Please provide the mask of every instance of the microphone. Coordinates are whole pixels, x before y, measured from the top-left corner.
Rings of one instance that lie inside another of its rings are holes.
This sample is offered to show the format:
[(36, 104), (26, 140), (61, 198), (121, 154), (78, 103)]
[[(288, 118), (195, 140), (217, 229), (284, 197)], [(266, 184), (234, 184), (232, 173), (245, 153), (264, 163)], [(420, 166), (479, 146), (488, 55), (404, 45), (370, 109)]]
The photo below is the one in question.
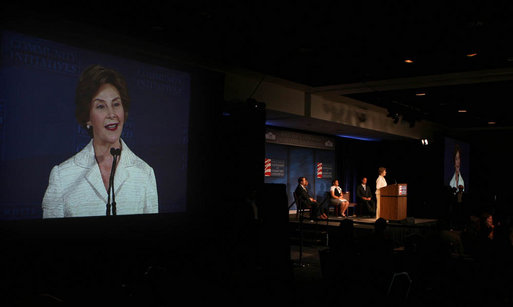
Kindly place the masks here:
[(115, 157), (121, 154), (121, 149), (119, 148), (115, 149), (117, 148), (111, 148), (110, 151), (111, 155), (113, 155)]
[[(111, 215), (111, 208), (112, 210), (112, 215), (116, 215), (117, 214), (116, 209), (115, 194), (114, 189), (114, 177), (116, 166), (117, 161), (117, 157), (121, 155), (121, 149), (119, 148), (116, 149), (111, 147), (110, 152), (113, 157), (113, 161), (109, 180), (108, 197), (108, 201), (106, 205), (106, 215), (109, 216)], [(110, 195), (112, 189), (112, 204), (110, 201)]]

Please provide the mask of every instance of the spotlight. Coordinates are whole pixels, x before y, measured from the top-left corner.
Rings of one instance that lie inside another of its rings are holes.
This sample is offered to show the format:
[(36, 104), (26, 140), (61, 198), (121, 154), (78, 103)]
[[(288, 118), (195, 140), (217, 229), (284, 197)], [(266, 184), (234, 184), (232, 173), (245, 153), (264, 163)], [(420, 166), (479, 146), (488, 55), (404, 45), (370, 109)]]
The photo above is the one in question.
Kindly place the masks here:
[(422, 145), (426, 146), (429, 145), (428, 139), (421, 139), (421, 141)]

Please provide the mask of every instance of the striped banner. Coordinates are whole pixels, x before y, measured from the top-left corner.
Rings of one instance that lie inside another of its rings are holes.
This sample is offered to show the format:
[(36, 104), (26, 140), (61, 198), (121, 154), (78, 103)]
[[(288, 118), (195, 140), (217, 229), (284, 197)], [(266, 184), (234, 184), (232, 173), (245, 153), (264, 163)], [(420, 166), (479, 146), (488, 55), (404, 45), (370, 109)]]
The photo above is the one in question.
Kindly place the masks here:
[(271, 176), (271, 159), (266, 158), (265, 161), (265, 170), (264, 175), (267, 177)]
[(322, 164), (323, 163), (319, 162), (317, 164), (317, 178), (321, 178), (323, 177), (322, 168)]

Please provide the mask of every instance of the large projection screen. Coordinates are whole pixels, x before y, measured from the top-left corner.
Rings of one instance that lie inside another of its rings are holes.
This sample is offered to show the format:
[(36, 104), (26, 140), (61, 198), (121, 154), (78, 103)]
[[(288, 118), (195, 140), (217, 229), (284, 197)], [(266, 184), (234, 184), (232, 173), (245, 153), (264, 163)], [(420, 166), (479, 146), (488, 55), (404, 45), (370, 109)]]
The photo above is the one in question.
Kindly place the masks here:
[(131, 106), (121, 137), (130, 149), (154, 170), (157, 185), (159, 213), (185, 212), (186, 208), (187, 165), (190, 92), (190, 73), (120, 57), (75, 47), (10, 31), (1, 31), (0, 92), (0, 220), (35, 219), (42, 217), (42, 200), (48, 184), (51, 169), (76, 154), (90, 141), (90, 137), (75, 119), (75, 92), (81, 72), (90, 65), (97, 64), (116, 70), (126, 79)]

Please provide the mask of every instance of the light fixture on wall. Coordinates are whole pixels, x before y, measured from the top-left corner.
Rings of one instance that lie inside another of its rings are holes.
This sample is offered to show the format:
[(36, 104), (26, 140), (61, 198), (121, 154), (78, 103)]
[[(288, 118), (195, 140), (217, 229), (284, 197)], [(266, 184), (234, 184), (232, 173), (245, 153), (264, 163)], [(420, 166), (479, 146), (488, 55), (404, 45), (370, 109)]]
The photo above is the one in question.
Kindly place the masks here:
[(400, 118), (400, 114), (397, 111), (390, 109), (389, 108), (387, 117), (389, 117), (393, 119), (394, 124), (396, 124), (398, 123)]

